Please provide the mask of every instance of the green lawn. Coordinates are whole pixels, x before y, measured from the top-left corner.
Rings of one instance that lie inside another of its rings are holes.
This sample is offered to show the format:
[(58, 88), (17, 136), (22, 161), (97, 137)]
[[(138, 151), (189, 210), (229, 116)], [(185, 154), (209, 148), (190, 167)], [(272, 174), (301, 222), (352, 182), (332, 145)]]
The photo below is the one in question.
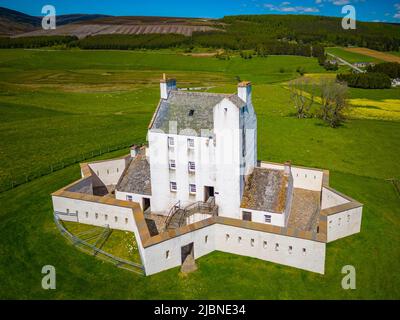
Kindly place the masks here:
[[(89, 151), (102, 143), (117, 144), (128, 139), (144, 139), (148, 123), (159, 97), (158, 78), (165, 69), (186, 85), (212, 85), (215, 92), (235, 92), (235, 75), (254, 81), (253, 100), (258, 117), (258, 153), (261, 160), (279, 161), (292, 160), (294, 164), (331, 169), (331, 186), (365, 204), (361, 233), (327, 245), (326, 272), (324, 276), (251, 258), (215, 252), (198, 260), (199, 271), (183, 277), (177, 268), (149, 277), (142, 277), (80, 252), (61, 236), (53, 221), (50, 193), (79, 178), (80, 170), (77, 164), (0, 194), (0, 298), (101, 299), (247, 298), (264, 299), (400, 299), (400, 247), (400, 200), (393, 187), (386, 179), (400, 176), (400, 123), (395, 121), (349, 120), (337, 129), (331, 129), (317, 119), (294, 119), (288, 91), (281, 82), (296, 77), (295, 68), (303, 64), (309, 72), (323, 72), (314, 59), (298, 57), (269, 57), (264, 59), (220, 61), (214, 58), (198, 58), (162, 53), (68, 51), (0, 50), (0, 116), (0, 175), (5, 176), (11, 172), (28, 170), (64, 157)], [(47, 264), (55, 265), (57, 273), (57, 291), (41, 290), (41, 267)], [(341, 290), (341, 267), (348, 264), (355, 265), (357, 272), (357, 290)], [(350, 90), (351, 97), (377, 100), (398, 98), (396, 91)], [(106, 250), (119, 250), (117, 244), (125, 243), (122, 236), (111, 239)], [(115, 157), (129, 152), (122, 150), (101, 157)], [(280, 67), (286, 68), (282, 75), (279, 71)]]

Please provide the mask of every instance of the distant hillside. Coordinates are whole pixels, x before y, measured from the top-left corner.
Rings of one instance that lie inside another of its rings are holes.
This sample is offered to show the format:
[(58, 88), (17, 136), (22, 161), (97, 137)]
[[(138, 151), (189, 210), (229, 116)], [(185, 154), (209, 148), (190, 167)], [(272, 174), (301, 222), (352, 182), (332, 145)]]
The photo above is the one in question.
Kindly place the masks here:
[(40, 18), (31, 16), (20, 12), (1, 7), (0, 8), (0, 35), (9, 35), (26, 32), (33, 30), (40, 26), (41, 22)]
[[(37, 17), (28, 15), (17, 11), (2, 7), (0, 7), (0, 35), (5, 35), (9, 36), (14, 35), (21, 34), (37, 30), (41, 30), (41, 23), (42, 17)], [(61, 15), (57, 16), (57, 25), (61, 26), (64, 25), (79, 22), (83, 22), (96, 19), (110, 17), (106, 15), (94, 14), (69, 14), (67, 15)]]
[[(16, 37), (55, 36), (73, 36), (81, 39), (82, 47), (91, 48), (119, 48), (156, 47), (154, 36), (146, 37), (150, 34), (161, 35), (156, 42), (164, 47), (165, 45), (190, 47), (197, 46), (238, 50), (256, 50), (260, 55), (281, 53), (310, 55), (310, 47), (317, 45), (330, 46), (351, 46), (364, 47), (381, 51), (399, 51), (400, 43), (400, 24), (365, 22), (358, 21), (356, 30), (343, 30), (341, 26), (341, 18), (309, 15), (250, 15), (228, 16), (218, 19), (134, 16), (110, 16), (77, 14), (57, 16), (57, 30), (44, 30), (40, 28), (40, 18), (31, 16), (4, 8), (0, 8), (0, 34), (12, 34)], [(153, 41), (152, 46), (147, 45), (145, 41)], [(175, 37), (181, 34), (187, 38)], [(162, 36), (168, 38), (163, 41)]]

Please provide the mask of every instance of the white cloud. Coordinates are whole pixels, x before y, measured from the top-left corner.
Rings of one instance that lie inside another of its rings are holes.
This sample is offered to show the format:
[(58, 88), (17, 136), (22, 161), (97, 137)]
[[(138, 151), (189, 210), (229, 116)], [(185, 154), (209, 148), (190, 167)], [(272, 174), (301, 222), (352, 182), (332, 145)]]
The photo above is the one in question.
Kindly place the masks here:
[(351, 3), (350, 2), (349, 0), (336, 0), (332, 2), (334, 5), (341, 6)]
[(279, 5), (269, 4), (264, 4), (264, 7), (270, 10), (270, 11), (283, 12), (287, 12), (306, 13), (312, 13), (319, 12), (319, 9), (315, 7), (295, 6), (290, 6), (291, 2), (283, 2)]
[(394, 6), (397, 12), (394, 14), (393, 18), (398, 19), (400, 19), (400, 3), (396, 3), (395, 5), (394, 3)]

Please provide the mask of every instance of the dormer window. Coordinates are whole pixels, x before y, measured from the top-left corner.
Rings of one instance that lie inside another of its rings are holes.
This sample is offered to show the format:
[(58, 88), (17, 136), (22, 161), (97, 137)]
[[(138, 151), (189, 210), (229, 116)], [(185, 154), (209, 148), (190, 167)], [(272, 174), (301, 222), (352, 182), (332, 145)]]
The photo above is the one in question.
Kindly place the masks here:
[(188, 115), (191, 116), (193, 116), (194, 112), (194, 110), (192, 109), (190, 110)]
[(174, 138), (172, 137), (168, 137), (168, 146), (170, 147), (174, 147), (175, 143), (174, 145)]

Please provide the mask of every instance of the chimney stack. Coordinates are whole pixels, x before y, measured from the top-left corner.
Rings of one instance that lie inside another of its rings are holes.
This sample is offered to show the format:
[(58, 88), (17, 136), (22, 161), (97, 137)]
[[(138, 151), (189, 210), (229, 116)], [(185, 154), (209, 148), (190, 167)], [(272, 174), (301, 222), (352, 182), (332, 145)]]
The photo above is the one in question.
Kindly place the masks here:
[(243, 81), (238, 84), (238, 95), (246, 104), (251, 103), (251, 97), (252, 89), (251, 82), (249, 81)]
[(167, 99), (170, 91), (172, 90), (176, 90), (176, 80), (174, 79), (169, 79), (167, 78), (165, 73), (163, 73), (163, 77), (160, 81), (160, 89), (161, 99)]

